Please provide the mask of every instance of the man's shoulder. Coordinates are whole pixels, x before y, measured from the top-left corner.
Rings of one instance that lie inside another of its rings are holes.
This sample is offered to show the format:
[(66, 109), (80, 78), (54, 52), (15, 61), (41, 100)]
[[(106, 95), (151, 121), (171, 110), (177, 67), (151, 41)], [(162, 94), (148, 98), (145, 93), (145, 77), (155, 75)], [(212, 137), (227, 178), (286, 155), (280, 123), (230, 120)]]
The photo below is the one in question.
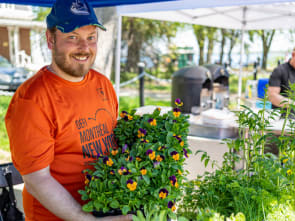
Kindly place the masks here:
[(38, 96), (42, 96), (44, 94), (45, 90), (44, 83), (46, 75), (46, 67), (44, 67), (39, 70), (39, 71), (26, 81), (22, 84), (20, 86), (16, 92), (18, 94), (23, 98), (28, 99)]
[(91, 76), (94, 78), (98, 79), (99, 81), (103, 81), (109, 83), (111, 83), (110, 79), (105, 75), (93, 69), (90, 69)]
[(284, 63), (275, 68), (276, 69), (280, 70), (281, 71), (286, 71), (291, 69), (290, 64), (287, 62)]
[(278, 66), (273, 70), (272, 75), (279, 75), (284, 76), (282, 75), (287, 75), (290, 70), (290, 66), (287, 61), (286, 63), (284, 63)]

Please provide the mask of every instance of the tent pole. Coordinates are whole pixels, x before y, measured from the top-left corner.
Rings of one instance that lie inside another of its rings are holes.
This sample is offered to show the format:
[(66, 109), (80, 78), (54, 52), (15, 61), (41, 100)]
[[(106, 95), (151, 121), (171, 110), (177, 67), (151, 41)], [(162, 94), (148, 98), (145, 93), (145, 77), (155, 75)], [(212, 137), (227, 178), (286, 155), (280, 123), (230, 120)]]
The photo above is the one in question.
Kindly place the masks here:
[(115, 90), (117, 95), (118, 103), (119, 103), (120, 84), (120, 67), (121, 49), (121, 40), (122, 22), (122, 17), (119, 13), (118, 15), (117, 28), (117, 36), (116, 49), (115, 72)]
[(242, 90), (242, 81), (243, 63), (244, 45), (244, 35), (246, 23), (246, 7), (247, 6), (243, 7), (243, 18), (242, 22), (241, 37), (240, 55), (240, 67), (239, 71), (238, 88), (238, 110), (240, 107), (241, 98)]

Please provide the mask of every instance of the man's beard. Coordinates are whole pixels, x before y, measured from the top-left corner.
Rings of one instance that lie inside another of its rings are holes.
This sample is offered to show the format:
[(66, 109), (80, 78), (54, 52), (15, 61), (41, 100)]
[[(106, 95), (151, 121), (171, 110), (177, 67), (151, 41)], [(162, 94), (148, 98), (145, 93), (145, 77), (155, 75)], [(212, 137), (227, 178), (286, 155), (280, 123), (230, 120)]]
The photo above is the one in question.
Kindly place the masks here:
[[(58, 67), (60, 69), (67, 74), (74, 77), (82, 77), (86, 75), (92, 66), (94, 62), (94, 60), (92, 61), (90, 65), (86, 64), (71, 63), (67, 62), (66, 57), (66, 56), (63, 52), (59, 52), (57, 48), (55, 46), (52, 56), (52, 58)], [(93, 57), (93, 54), (89, 53), (76, 53), (75, 56), (88, 56), (88, 59), (92, 59), (90, 58)]]

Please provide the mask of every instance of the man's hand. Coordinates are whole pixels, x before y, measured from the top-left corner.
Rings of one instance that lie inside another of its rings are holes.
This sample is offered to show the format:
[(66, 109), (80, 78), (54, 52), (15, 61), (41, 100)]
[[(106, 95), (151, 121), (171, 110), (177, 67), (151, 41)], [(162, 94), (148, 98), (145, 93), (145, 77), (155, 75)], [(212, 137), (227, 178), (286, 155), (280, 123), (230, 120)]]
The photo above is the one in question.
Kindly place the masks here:
[(294, 103), (293, 102), (292, 100), (285, 97), (280, 94), (280, 87), (269, 86), (268, 89), (268, 93), (269, 101), (274, 105), (278, 107), (285, 107), (289, 105), (290, 103)]

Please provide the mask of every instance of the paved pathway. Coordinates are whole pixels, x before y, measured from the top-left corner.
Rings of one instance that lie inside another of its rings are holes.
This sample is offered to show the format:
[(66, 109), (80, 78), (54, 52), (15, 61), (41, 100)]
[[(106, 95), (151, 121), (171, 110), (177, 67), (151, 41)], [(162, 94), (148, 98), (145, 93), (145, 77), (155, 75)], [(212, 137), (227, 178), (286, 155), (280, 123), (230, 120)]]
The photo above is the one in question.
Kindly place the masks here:
[(0, 164), (3, 163), (11, 162), (11, 157), (10, 152), (6, 151), (0, 149)]

